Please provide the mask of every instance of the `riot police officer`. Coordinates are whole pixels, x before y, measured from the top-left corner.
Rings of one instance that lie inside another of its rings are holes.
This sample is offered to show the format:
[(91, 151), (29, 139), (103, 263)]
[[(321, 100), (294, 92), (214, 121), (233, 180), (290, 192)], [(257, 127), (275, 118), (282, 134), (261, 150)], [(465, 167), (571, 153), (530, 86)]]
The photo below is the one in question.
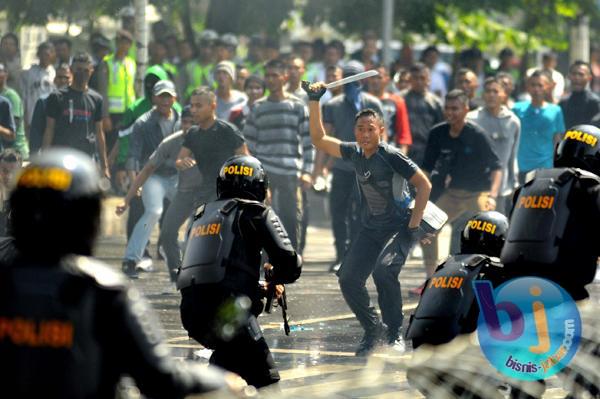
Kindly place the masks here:
[(171, 359), (165, 346), (161, 341), (155, 318), (139, 293), (129, 286), (124, 276), (105, 265), (88, 257), (91, 253), (100, 225), (102, 186), (95, 164), (84, 154), (74, 150), (50, 149), (33, 159), (17, 178), (16, 187), (10, 198), (12, 232), (18, 252), (16, 259), (0, 269), (0, 372), (2, 378), (1, 397), (86, 398), (114, 397), (119, 378), (124, 374), (130, 375), (144, 394), (156, 398), (180, 398), (189, 393), (199, 393), (227, 387), (232, 376), (215, 368), (204, 370)]
[(509, 224), (505, 216), (495, 211), (485, 211), (477, 214), (469, 220), (461, 235), (461, 246), (460, 253), (452, 256), (438, 266), (434, 274), (427, 281), (419, 303), (411, 318), (407, 332), (407, 338), (412, 340), (414, 349), (424, 343), (437, 345), (448, 342), (458, 335), (473, 332), (477, 326), (478, 308), (472, 288), (472, 279), (490, 279), (493, 285), (500, 283), (504, 278), (498, 258), (504, 245)]
[(199, 207), (189, 232), (188, 244), (177, 282), (182, 295), (181, 316), (183, 324), (190, 336), (205, 346), (214, 350), (210, 362), (237, 373), (251, 385), (261, 387), (276, 383), (280, 378), (272, 357), (256, 318), (262, 310), (261, 291), (258, 284), (261, 266), (261, 250), (265, 249), (273, 267), (270, 274), (269, 284), (282, 284), (294, 282), (301, 274), (301, 259), (295, 251), (281, 222), (272, 209), (264, 204), (267, 187), (267, 177), (261, 164), (255, 157), (240, 155), (231, 158), (222, 166), (217, 181), (217, 200)]
[[(414, 349), (423, 344), (438, 345), (450, 342), (459, 335), (473, 332), (476, 328), (479, 310), (472, 286), (472, 281), (480, 279), (490, 280), (494, 286), (502, 282), (505, 278), (498, 258), (504, 245), (509, 224), (507, 218), (501, 213), (494, 211), (485, 211), (477, 214), (468, 220), (462, 233), (460, 253), (450, 257), (438, 267), (435, 272), (426, 282), (418, 305), (406, 331), (407, 339), (411, 339)], [(463, 397), (465, 390), (454, 377), (452, 370), (445, 370), (418, 363), (407, 369), (407, 380), (425, 395), (433, 394), (431, 388), (443, 386), (448, 397)]]
[(575, 300), (581, 300), (588, 296), (584, 286), (594, 280), (600, 248), (597, 243), (597, 233), (600, 220), (600, 129), (590, 125), (579, 125), (568, 129), (555, 151), (554, 168), (536, 170), (534, 178), (527, 182), (516, 191), (511, 218), (511, 224), (501, 256), (501, 260), (507, 272), (516, 277), (530, 275), (551, 279), (566, 289)]

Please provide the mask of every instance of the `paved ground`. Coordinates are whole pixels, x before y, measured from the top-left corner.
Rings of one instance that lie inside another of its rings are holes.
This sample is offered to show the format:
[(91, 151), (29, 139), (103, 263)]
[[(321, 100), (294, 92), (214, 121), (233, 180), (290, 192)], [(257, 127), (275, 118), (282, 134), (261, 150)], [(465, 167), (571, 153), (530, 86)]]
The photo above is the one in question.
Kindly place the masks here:
[[(343, 300), (335, 276), (327, 271), (329, 263), (334, 259), (332, 240), (325, 213), (313, 212), (317, 221), (309, 230), (303, 273), (299, 281), (288, 287), (289, 312), (293, 331), (289, 337), (285, 336), (281, 328), (281, 314), (277, 311), (270, 315), (262, 315), (259, 319), (282, 376), (281, 387), (286, 398), (295, 395), (302, 397), (332, 397), (355, 398), (407, 398), (420, 397), (419, 393), (409, 386), (402, 366), (410, 355), (399, 356), (382, 349), (369, 359), (354, 358), (354, 350), (362, 334), (361, 329)], [(182, 358), (194, 359), (194, 351), (204, 357), (208, 355), (195, 341), (189, 339), (179, 320), (179, 295), (169, 284), (166, 270), (162, 261), (155, 261), (156, 271), (152, 273), (144, 273), (134, 283), (149, 299), (160, 316), (166, 337), (176, 356)], [(101, 259), (119, 267), (125, 244), (122, 228), (123, 221), (105, 212), (104, 235), (96, 252)], [(408, 290), (417, 286), (424, 280), (424, 272), (419, 259), (410, 259), (399, 276), (402, 286), (405, 314), (409, 315), (416, 306), (417, 298), (408, 294)], [(558, 386), (558, 381), (551, 380), (545, 397), (563, 397), (564, 393)], [(107, 201), (107, 209), (114, 213), (115, 198)], [(370, 280), (368, 285), (371, 293), (375, 293), (373, 284)]]

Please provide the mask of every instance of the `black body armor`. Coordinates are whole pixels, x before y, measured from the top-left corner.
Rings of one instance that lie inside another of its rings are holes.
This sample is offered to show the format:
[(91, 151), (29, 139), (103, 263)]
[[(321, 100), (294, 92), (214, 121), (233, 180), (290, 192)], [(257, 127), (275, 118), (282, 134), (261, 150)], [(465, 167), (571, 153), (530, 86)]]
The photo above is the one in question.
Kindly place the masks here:
[(469, 254), (452, 256), (439, 266), (433, 276), (427, 280), (417, 308), (411, 318), (406, 334), (407, 338), (412, 340), (414, 349), (424, 343), (436, 345), (449, 342), (459, 334), (469, 333), (475, 330), (477, 325), (478, 309), (477, 303), (473, 289), (472, 281), (482, 279), (490, 279), (494, 282), (500, 280), (501, 266), (486, 255)]
[(0, 270), (0, 373), (3, 383), (1, 396), (9, 398), (102, 398), (115, 397), (116, 387), (121, 376), (125, 374), (132, 376), (143, 393), (154, 398), (182, 398), (187, 394), (217, 389), (224, 385), (223, 375), (214, 370), (198, 371), (181, 362), (173, 361), (162, 346), (158, 324), (140, 294), (128, 287), (125, 278), (108, 267), (87, 257), (66, 257), (58, 264), (37, 264), (18, 259)]
[(528, 182), (517, 191), (506, 242), (502, 250), (501, 259), (508, 272), (515, 276), (534, 275), (551, 279), (568, 289), (577, 286), (582, 287), (593, 280), (596, 269), (596, 260), (600, 251), (597, 245), (596, 227), (599, 220), (597, 193), (600, 186), (600, 178), (592, 173), (579, 169), (571, 168), (538, 169), (534, 179)]

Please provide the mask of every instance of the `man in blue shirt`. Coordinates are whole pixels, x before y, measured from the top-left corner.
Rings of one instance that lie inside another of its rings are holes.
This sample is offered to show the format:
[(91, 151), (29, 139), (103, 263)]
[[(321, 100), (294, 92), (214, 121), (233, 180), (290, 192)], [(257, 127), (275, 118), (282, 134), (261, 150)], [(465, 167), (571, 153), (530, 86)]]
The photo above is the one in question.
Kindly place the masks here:
[(527, 80), (527, 91), (531, 97), (531, 101), (517, 102), (514, 106), (513, 111), (519, 118), (521, 122), (521, 133), (517, 158), (519, 170), (519, 183), (524, 184), (526, 173), (539, 168), (552, 168), (555, 143), (560, 140), (560, 136), (565, 130), (563, 115), (560, 106), (546, 102), (544, 96), (551, 84), (551, 79), (545, 72), (538, 70), (531, 74)]

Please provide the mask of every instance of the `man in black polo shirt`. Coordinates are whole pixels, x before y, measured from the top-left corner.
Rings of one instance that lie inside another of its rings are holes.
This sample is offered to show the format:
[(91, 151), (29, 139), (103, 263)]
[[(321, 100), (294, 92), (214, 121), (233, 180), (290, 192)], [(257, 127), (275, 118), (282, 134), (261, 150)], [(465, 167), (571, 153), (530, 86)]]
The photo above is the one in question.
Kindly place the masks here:
[[(329, 198), (332, 228), (336, 251), (336, 259), (330, 268), (330, 272), (336, 270), (343, 259), (356, 232), (358, 224), (353, 212), (356, 205), (356, 188), (354, 172), (351, 165), (339, 159), (328, 159), (325, 163), (322, 154), (318, 154), (315, 166), (314, 176), (320, 176), (326, 168), (332, 172), (331, 190)], [(324, 127), (327, 133), (343, 141), (349, 141), (353, 139), (354, 116), (358, 111), (369, 108), (374, 110), (383, 116), (383, 107), (379, 99), (363, 90), (359, 81), (343, 86), (344, 93), (336, 96), (323, 105), (323, 119)], [(343, 77), (347, 77), (364, 71), (364, 66), (356, 61), (350, 61), (343, 69)]]
[(571, 94), (566, 98), (560, 101), (560, 106), (562, 110), (564, 118), (565, 126), (570, 127), (582, 124), (588, 124), (593, 121), (597, 125), (600, 118), (600, 98), (589, 89), (589, 85), (592, 79), (591, 67), (588, 63), (581, 61), (576, 61), (570, 66), (568, 77), (571, 83)]
[[(435, 204), (448, 214), (448, 222), (452, 223), (465, 214), (486, 210), (494, 210), (501, 183), (501, 163), (487, 135), (475, 124), (466, 120), (466, 116), (469, 111), (469, 98), (462, 90), (453, 90), (446, 95), (444, 110), (447, 121), (434, 126), (430, 131), (422, 167), (431, 177), (433, 185), (433, 191), (441, 194)], [(427, 277), (431, 276), (437, 264), (438, 251), (437, 236), (430, 245), (424, 246), (424, 254)]]
[[(398, 275), (419, 232), (419, 227), (429, 196), (431, 185), (425, 174), (407, 157), (398, 150), (381, 141), (385, 128), (385, 124), (380, 114), (372, 109), (361, 110), (355, 117), (354, 134), (357, 142), (343, 142), (326, 134), (321, 117), (319, 99), (325, 92), (325, 84), (319, 83), (309, 86), (307, 82), (302, 83), (309, 96), (309, 119), (311, 139), (316, 148), (335, 158), (342, 158), (351, 165), (360, 190), (361, 202), (361, 226), (344, 259), (338, 273), (342, 295), (366, 332), (356, 351), (356, 356), (364, 356), (373, 350), (384, 328), (371, 304), (365, 284), (368, 277), (372, 274), (378, 293), (378, 299), (383, 321), (387, 326), (387, 341), (395, 350), (404, 351), (404, 344), (399, 333), (403, 318), (401, 293)], [(408, 210), (410, 197), (407, 181), (416, 188), (415, 206), (411, 214)]]
[(202, 184), (199, 188), (196, 197), (197, 205), (215, 200), (217, 196), (215, 183), (221, 167), (226, 160), (236, 154), (249, 154), (243, 134), (231, 123), (218, 119), (216, 115), (217, 100), (215, 94), (207, 87), (202, 87), (192, 92), (191, 97), (198, 96), (199, 101), (194, 103), (192, 111), (195, 119), (198, 123), (190, 129), (184, 140), (176, 162), (176, 167), (180, 172), (191, 167), (197, 166), (202, 176)]

